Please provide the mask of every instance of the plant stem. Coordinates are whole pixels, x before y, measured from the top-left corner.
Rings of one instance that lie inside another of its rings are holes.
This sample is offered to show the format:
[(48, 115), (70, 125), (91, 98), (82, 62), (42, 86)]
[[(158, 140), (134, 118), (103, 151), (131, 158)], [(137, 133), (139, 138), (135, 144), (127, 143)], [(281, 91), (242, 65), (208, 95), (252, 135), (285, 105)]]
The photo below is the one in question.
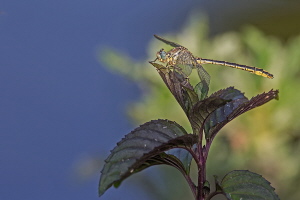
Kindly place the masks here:
[(198, 149), (198, 158), (197, 162), (198, 172), (198, 178), (197, 195), (197, 200), (204, 200), (205, 197), (203, 191), (204, 183), (206, 179), (206, 158), (204, 155), (205, 152), (203, 151), (206, 151), (205, 146), (203, 147), (202, 143), (203, 133), (203, 128), (201, 128), (199, 132), (199, 141), (197, 151)]
[(199, 154), (199, 158), (198, 171), (198, 185), (197, 190), (198, 198), (196, 199), (200, 200), (204, 200), (204, 192), (203, 194), (204, 183), (206, 179), (206, 161), (204, 156), (203, 155), (203, 148), (201, 148), (201, 154)]

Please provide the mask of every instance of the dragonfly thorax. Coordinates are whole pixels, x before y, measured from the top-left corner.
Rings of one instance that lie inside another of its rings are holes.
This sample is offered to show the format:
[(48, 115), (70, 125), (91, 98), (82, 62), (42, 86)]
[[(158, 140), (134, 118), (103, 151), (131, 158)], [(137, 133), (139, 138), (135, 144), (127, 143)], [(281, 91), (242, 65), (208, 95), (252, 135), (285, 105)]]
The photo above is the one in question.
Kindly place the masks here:
[(164, 49), (161, 49), (161, 50), (157, 52), (156, 56), (157, 58), (155, 59), (161, 61), (159, 62), (167, 63), (169, 65), (175, 65), (180, 53), (181, 52), (183, 47), (178, 47), (173, 49), (168, 52), (164, 51)]

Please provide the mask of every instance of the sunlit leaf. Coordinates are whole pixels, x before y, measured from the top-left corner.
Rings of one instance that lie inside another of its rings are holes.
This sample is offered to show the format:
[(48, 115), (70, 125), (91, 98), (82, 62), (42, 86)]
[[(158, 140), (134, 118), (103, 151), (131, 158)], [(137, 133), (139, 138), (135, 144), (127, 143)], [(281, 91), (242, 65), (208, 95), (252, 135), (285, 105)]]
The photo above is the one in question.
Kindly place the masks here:
[(279, 91), (277, 90), (270, 90), (269, 92), (260, 94), (252, 98), (248, 101), (246, 101), (245, 97), (243, 97), (242, 93), (237, 92), (237, 90), (231, 89), (230, 88), (225, 90), (227, 92), (231, 90), (232, 92), (228, 93), (229, 97), (231, 96), (235, 98), (234, 99), (233, 101), (228, 103), (223, 107), (215, 113), (213, 114), (211, 119), (213, 122), (209, 121), (207, 122), (206, 137), (206, 138), (211, 140), (223, 126), (238, 116), (252, 109), (262, 105), (268, 102), (273, 99), (278, 99), (278, 95)]

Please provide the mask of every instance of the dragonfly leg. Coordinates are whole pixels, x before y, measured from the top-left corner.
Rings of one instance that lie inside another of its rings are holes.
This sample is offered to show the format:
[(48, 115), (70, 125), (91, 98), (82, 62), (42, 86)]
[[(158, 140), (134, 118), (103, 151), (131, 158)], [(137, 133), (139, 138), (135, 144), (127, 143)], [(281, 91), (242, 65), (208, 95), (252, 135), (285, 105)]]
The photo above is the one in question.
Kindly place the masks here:
[(158, 59), (159, 58), (154, 58), (156, 59), (150, 62), (156, 62)]

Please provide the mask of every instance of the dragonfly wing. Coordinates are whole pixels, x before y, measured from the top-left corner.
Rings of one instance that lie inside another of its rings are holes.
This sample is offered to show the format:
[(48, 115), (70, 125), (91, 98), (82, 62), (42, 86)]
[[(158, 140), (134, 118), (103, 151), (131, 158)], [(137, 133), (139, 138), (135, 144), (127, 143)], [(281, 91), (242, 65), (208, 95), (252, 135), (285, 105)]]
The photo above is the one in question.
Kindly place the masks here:
[(210, 76), (206, 70), (199, 64), (196, 65), (198, 75), (201, 81), (196, 85), (195, 89), (197, 92), (199, 99), (201, 99), (201, 100), (207, 97), (207, 96), (209, 89), (210, 80)]
[(187, 77), (190, 77), (188, 76), (192, 73), (193, 65), (189, 64), (176, 64), (174, 68), (179, 72), (182, 74), (183, 74)]
[(174, 42), (169, 41), (157, 35), (154, 35), (154, 37), (163, 42), (171, 46), (176, 47), (182, 47), (182, 45), (180, 45)]

